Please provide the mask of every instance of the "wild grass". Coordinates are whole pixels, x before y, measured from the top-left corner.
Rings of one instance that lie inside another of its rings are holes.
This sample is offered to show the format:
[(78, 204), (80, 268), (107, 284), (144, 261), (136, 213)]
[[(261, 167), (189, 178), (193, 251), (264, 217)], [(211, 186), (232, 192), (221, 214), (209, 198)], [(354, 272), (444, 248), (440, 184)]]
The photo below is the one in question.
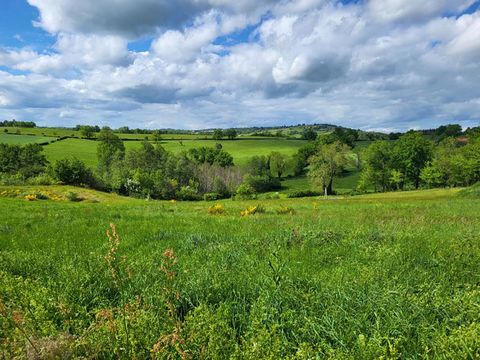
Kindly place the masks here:
[[(60, 192), (73, 191), (86, 198), (97, 198), (97, 203), (58, 201), (28, 201), (20, 197), (0, 197), (0, 304), (3, 316), (0, 321), (0, 357), (6, 358), (47, 355), (56, 351), (76, 357), (97, 358), (311, 359), (316, 358), (475, 358), (480, 356), (480, 271), (480, 202), (472, 198), (458, 196), (454, 189), (384, 194), (323, 200), (316, 198), (243, 201), (222, 200), (218, 202), (225, 210), (221, 217), (208, 214), (209, 202), (160, 202), (131, 199), (80, 189), (59, 187), (0, 188), (0, 193), (7, 190)], [(259, 215), (242, 217), (239, 212), (259, 204), (267, 210)], [(276, 210), (282, 207), (293, 209), (293, 216), (278, 215)], [(115, 229), (110, 242), (104, 233), (115, 223)]]

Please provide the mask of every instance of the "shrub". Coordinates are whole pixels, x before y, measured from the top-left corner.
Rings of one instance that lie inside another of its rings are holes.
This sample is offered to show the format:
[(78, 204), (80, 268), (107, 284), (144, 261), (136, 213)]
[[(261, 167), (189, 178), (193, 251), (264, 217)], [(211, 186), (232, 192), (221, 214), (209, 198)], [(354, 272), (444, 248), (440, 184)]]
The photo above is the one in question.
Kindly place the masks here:
[(74, 202), (78, 202), (83, 200), (82, 198), (78, 196), (78, 194), (72, 191), (70, 191), (65, 194), (65, 198), (69, 201)]
[(29, 194), (25, 196), (25, 200), (30, 201), (34, 201), (38, 200), (36, 195), (34, 194)]
[(237, 189), (235, 198), (243, 200), (256, 198), (256, 192), (254, 188), (248, 184), (246, 183), (242, 183)]
[(32, 177), (28, 179), (27, 179), (26, 183), (29, 185), (52, 185), (56, 183), (55, 179), (51, 176), (45, 173)]
[(177, 191), (176, 195), (179, 200), (192, 201), (201, 200), (201, 196), (198, 194), (196, 189), (190, 186), (183, 186)]
[(292, 198), (311, 197), (320, 196), (323, 194), (319, 192), (311, 190), (304, 190), (302, 191), (294, 191), (290, 192), (287, 194), (287, 198)]
[(218, 193), (212, 192), (214, 193), (205, 193), (203, 196), (204, 200), (207, 201), (214, 201), (219, 199), (220, 197)]
[(66, 159), (58, 160), (54, 165), (52, 169), (53, 175), (57, 180), (65, 184), (72, 185), (89, 185), (89, 186), (94, 184), (94, 178), (92, 172), (87, 168), (83, 162), (75, 158)]
[(244, 217), (256, 214), (265, 213), (266, 210), (265, 209), (262, 205), (258, 205), (256, 206), (250, 206), (248, 207), (240, 213), (242, 217)]
[(272, 190), (276, 190), (281, 188), (281, 184), (279, 178), (274, 178), (268, 175), (255, 175), (246, 174), (242, 183), (247, 184), (253, 188), (257, 193), (266, 192)]
[(208, 213), (211, 215), (220, 215), (225, 213), (225, 208), (220, 204), (216, 204), (208, 208)]

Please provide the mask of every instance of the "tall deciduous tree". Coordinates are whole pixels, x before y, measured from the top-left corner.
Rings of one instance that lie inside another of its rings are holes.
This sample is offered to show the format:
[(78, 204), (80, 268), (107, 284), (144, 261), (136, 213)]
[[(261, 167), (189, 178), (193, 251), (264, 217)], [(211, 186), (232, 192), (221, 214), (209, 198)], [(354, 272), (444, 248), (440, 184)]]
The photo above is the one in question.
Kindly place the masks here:
[(324, 144), (319, 146), (316, 152), (309, 160), (310, 168), (308, 174), (315, 187), (321, 187), (326, 194), (333, 194), (333, 180), (344, 168), (348, 162), (348, 157), (350, 149), (347, 145), (338, 141), (331, 144)]
[(269, 157), (269, 162), (272, 173), (280, 179), (282, 175), (286, 171), (288, 163), (287, 157), (283, 154), (278, 152), (272, 152)]
[(125, 155), (125, 149), (124, 145), (122, 141), (119, 137), (115, 135), (111, 129), (107, 128), (103, 128), (100, 132), (98, 136), (98, 140), (97, 153), (99, 169), (101, 173), (109, 172), (114, 161), (123, 159)]
[(394, 147), (393, 168), (399, 171), (403, 174), (405, 181), (412, 183), (417, 190), (419, 186), (421, 178), (421, 171), (432, 158), (432, 146), (431, 142), (425, 139), (420, 133), (411, 131), (400, 137)]

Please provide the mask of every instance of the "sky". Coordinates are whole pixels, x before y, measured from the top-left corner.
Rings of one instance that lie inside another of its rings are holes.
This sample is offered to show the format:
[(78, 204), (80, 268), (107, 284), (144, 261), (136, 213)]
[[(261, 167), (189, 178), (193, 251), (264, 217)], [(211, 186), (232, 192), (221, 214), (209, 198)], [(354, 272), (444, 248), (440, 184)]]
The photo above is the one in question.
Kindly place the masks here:
[(199, 129), (203, 128), (290, 125), (302, 123), (327, 123), (361, 129), (387, 132), (436, 127), (443, 124), (458, 123), (465, 127), (480, 126), (480, 0), (175, 0), (0, 0), (0, 118), (33, 121), (42, 126), (73, 126), (77, 124), (95, 124), (115, 127)]

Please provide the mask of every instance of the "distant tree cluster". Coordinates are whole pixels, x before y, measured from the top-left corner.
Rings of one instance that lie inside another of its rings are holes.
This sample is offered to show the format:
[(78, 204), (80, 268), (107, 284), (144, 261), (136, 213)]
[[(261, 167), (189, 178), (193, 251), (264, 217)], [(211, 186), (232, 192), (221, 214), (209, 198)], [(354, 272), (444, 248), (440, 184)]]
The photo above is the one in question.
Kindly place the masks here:
[(43, 172), (47, 163), (46, 157), (42, 154), (42, 147), (37, 144), (29, 144), (24, 146), (5, 144), (0, 143), (0, 173), (11, 175), (19, 175), (24, 178), (35, 176)]
[(7, 120), (3, 121), (0, 121), (0, 127), (11, 127), (30, 128), (34, 128), (36, 127), (36, 123), (35, 122), (27, 121)]
[(234, 140), (238, 135), (238, 134), (237, 130), (232, 128), (232, 129), (223, 130), (221, 129), (215, 129), (212, 134), (212, 138), (215, 140), (220, 140), (224, 138), (226, 138), (230, 140)]
[(427, 139), (419, 132), (412, 131), (403, 135), (395, 142), (379, 141), (375, 142), (365, 151), (364, 168), (362, 172), (359, 187), (364, 189), (372, 185), (376, 191), (383, 191), (413, 188), (417, 189), (421, 186), (431, 187), (450, 186), (463, 186), (470, 185), (480, 180), (480, 138), (473, 136), (468, 138), (466, 144), (459, 141), (455, 136), (459, 134), (456, 130), (451, 136), (445, 137), (437, 144)]

